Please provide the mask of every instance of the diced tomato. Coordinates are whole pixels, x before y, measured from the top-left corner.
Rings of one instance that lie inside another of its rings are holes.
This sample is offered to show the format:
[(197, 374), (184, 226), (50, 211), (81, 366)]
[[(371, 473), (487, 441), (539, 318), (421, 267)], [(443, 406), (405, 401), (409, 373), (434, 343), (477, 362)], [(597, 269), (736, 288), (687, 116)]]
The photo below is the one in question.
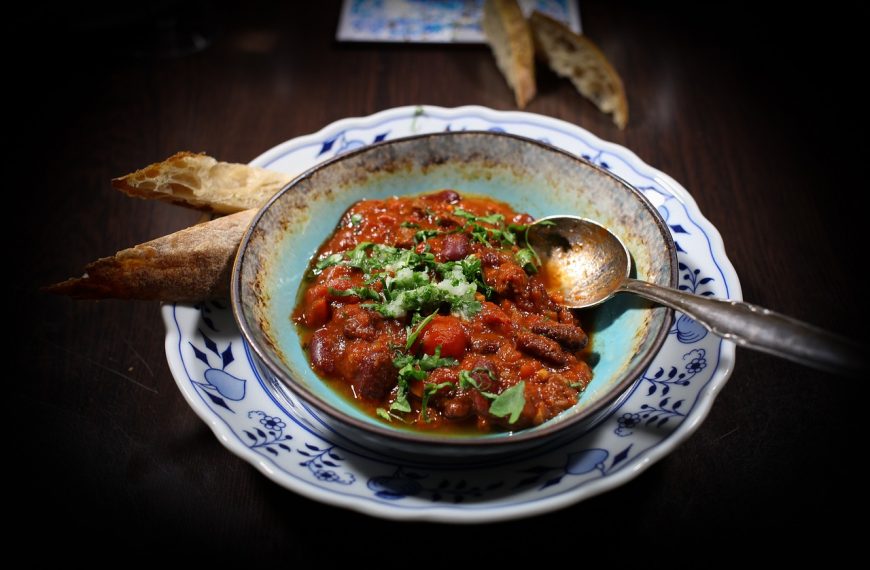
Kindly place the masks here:
[(524, 379), (526, 379), (534, 375), (538, 368), (535, 363), (528, 361), (524, 361), (520, 367), (519, 372), (519, 376)]
[(319, 297), (308, 304), (304, 316), (306, 326), (313, 329), (320, 327), (328, 321), (329, 317), (329, 305), (325, 297)]
[(510, 317), (496, 305), (490, 302), (484, 302), (482, 305), (482, 310), (480, 314), (480, 319), (485, 323), (497, 331), (509, 332), (511, 323)]
[(321, 298), (325, 298), (328, 294), (328, 288), (323, 285), (317, 284), (308, 289), (305, 295), (305, 303), (310, 304), (316, 299)]
[(441, 357), (463, 358), (468, 342), (467, 337), (461, 325), (461, 321), (455, 317), (438, 315), (422, 330), (421, 339), (423, 351), (427, 354), (434, 354), (438, 346), (441, 346)]
[[(354, 281), (344, 278), (337, 278), (327, 282), (328, 288), (337, 291), (346, 291), (354, 287), (355, 285)], [(331, 302), (336, 302), (340, 304), (352, 304), (360, 302), (360, 298), (355, 295), (343, 295), (333, 294), (328, 292), (327, 299)]]
[(409, 384), (409, 391), (412, 396), (418, 399), (422, 399), (424, 388), (424, 382), (420, 380), (412, 380)]

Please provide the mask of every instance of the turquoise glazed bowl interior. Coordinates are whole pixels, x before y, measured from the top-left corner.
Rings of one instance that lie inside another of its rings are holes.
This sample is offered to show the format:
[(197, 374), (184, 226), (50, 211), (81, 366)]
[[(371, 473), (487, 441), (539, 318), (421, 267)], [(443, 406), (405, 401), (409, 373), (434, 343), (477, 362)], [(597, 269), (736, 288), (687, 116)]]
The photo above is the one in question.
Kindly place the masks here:
[(487, 132), (448, 132), (392, 140), (344, 154), (301, 175), (281, 191), (258, 213), (242, 242), (233, 271), (232, 300), (235, 317), (264, 374), (272, 375), (308, 404), (334, 429), (359, 443), (379, 450), (433, 457), (476, 457), (510, 453), (577, 435), (608, 410), (643, 372), (668, 335), (673, 312), (628, 295), (619, 295), (595, 309), (578, 313), (583, 327), (591, 332), (593, 379), (576, 406), (540, 426), (518, 432), (460, 435), (412, 431), (373, 417), (331, 388), (313, 372), (291, 319), (304, 274), (315, 251), (332, 234), (342, 214), (357, 200), (424, 193), (446, 188), (494, 198), (536, 218), (566, 213), (596, 220), (619, 235), (631, 251), (637, 278), (672, 287), (676, 284), (676, 254), (669, 230), (653, 206), (635, 189), (611, 173), (554, 147), (521, 137)]

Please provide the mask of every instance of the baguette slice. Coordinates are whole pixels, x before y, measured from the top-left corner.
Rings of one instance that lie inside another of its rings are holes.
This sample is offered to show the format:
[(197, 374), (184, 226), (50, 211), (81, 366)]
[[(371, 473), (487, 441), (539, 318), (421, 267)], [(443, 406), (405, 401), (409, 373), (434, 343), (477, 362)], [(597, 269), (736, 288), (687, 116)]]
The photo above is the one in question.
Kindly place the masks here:
[(164, 160), (112, 181), (113, 187), (132, 196), (166, 201), (216, 213), (232, 213), (260, 207), (292, 179), (288, 175), (260, 168), (239, 164), (220, 162), (206, 155), (187, 152), (180, 152)]
[(495, 56), (497, 65), (513, 90), (518, 107), (523, 108), (535, 96), (536, 90), (534, 67), (534, 47), (528, 23), (515, 0), (484, 0), (482, 27)]
[(114, 256), (100, 259), (86, 266), (86, 275), (46, 287), (46, 291), (81, 299), (99, 299), (112, 298), (187, 302), (226, 297), (229, 291), (231, 268), (242, 237), (257, 210), (250, 209), (194, 226), (121, 251)]
[(592, 101), (603, 113), (612, 113), (614, 122), (620, 129), (624, 129), (628, 121), (628, 106), (622, 80), (605, 56), (593, 42), (584, 36), (576, 34), (559, 21), (536, 11), (529, 17), (536, 51), (558, 75), (570, 79), (581, 94)]

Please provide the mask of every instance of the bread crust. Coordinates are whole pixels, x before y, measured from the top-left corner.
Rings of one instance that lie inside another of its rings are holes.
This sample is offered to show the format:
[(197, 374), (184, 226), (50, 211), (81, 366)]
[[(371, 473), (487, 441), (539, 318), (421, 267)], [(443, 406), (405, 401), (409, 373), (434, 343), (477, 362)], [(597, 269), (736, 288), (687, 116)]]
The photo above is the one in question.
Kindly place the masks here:
[(515, 0), (485, 0), (484, 4), (482, 26), (495, 56), (496, 63), (514, 92), (516, 102), (519, 108), (524, 108), (536, 94), (534, 59), (534, 47), (529, 25)]
[(46, 287), (46, 291), (79, 299), (104, 299), (108, 298), (191, 302), (228, 296), (232, 265), (241, 240), (257, 210), (251, 209), (220, 218), (173, 233), (119, 252), (113, 256), (100, 259), (88, 265), (84, 276), (71, 279)]
[(288, 175), (256, 167), (219, 161), (205, 154), (182, 151), (161, 162), (155, 163), (137, 171), (112, 180), (113, 187), (131, 196), (148, 199), (156, 199), (215, 213), (232, 213), (260, 207), (292, 179)]
[(627, 125), (629, 115), (627, 99), (622, 81), (619, 75), (595, 43), (586, 37), (575, 33), (562, 23), (542, 13), (534, 11), (529, 19), (536, 51), (558, 75), (570, 79), (581, 94), (594, 103), (603, 112), (612, 114), (614, 122), (621, 130)]

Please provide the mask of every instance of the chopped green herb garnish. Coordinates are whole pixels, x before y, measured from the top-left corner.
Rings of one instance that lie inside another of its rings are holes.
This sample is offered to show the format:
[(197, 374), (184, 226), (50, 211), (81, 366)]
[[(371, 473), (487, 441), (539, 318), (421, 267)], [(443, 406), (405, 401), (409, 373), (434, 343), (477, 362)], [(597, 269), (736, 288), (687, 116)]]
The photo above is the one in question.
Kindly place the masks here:
[(329, 287), (328, 291), (330, 295), (342, 297), (347, 296), (357, 296), (361, 299), (369, 299), (380, 300), (381, 298), (380, 294), (374, 289), (366, 287), (353, 287), (346, 290), (342, 290)]
[(411, 407), (408, 398), (409, 382), (425, 380), (428, 372), (436, 368), (458, 365), (458, 361), (452, 358), (440, 358), (441, 348), (439, 344), (433, 355), (424, 355), (420, 357), (403, 353), (394, 358), (393, 365), (399, 369), (396, 397), (390, 407), (390, 411), (405, 412), (411, 412)]
[(315, 266), (315, 270), (319, 272), (328, 267), (340, 264), (344, 258), (344, 253), (336, 253), (319, 260)]
[(516, 237), (514, 233), (508, 230), (494, 229), (496, 230), (491, 230), (494, 239), (496, 239), (506, 244), (511, 245), (516, 245)]
[(497, 396), (492, 402), (489, 411), (493, 416), (500, 417), (510, 416), (508, 421), (511, 424), (515, 423), (519, 417), (525, 405), (525, 398), (524, 396), (525, 382), (521, 380), (519, 383), (506, 390)]
[(499, 225), (503, 223), (504, 219), (504, 215), (495, 213), (490, 215), (477, 218), (477, 221), (494, 225)]
[[(516, 245), (517, 241), (517, 233), (526, 229), (526, 225), (520, 225), (512, 224), (504, 227), (504, 215), (495, 213), (485, 216), (477, 216), (460, 208), (454, 210), (453, 214), (468, 221), (461, 231), (469, 231), (471, 238), (489, 247), (492, 247), (490, 240), (496, 241), (508, 245)], [(495, 227), (494, 228), (482, 226), (481, 222)]]
[(406, 343), (405, 350), (409, 350), (416, 340), (422, 331), (434, 318), (439, 311), (435, 310), (421, 321), (414, 331), (408, 335)]
[(471, 229), (470, 236), (475, 240), (483, 244), (488, 247), (493, 247), (488, 240), (489, 236), (489, 230), (483, 226), (475, 223), (470, 223), (465, 226), (465, 229)]
[[(415, 366), (424, 371), (430, 371), (436, 368), (454, 366), (458, 364), (458, 360), (448, 357), (441, 358), (441, 346), (439, 345), (436, 349), (434, 354), (431, 355), (425, 354), (419, 358), (409, 354), (402, 354), (393, 359), (393, 363), (395, 367), (400, 368), (399, 375), (403, 376), (403, 370), (407, 370), (406, 375), (414, 375), (411, 371), (416, 370)], [(422, 378), (413, 378), (416, 379), (424, 379)]]
[(424, 230), (420, 230), (415, 233), (415, 241), (420, 242), (426, 241), (431, 237), (437, 236), (441, 233), (439, 230), (429, 229)]
[(404, 423), (409, 423), (409, 421), (403, 417), (386, 409), (382, 408), (376, 408), (376, 414), (380, 417), (390, 422), (394, 419)]
[(420, 228), (419, 224), (412, 222), (405, 221), (400, 224), (400, 227), (405, 228)]
[(458, 361), (456, 359), (449, 357), (440, 357), (441, 349), (440, 344), (433, 355), (426, 354), (419, 359), (418, 363), (421, 369), (428, 371), (438, 368), (458, 365)]
[(538, 269), (536, 263), (536, 256), (534, 251), (530, 247), (526, 247), (516, 252), (514, 258), (518, 265), (520, 265), (527, 273), (532, 274), (536, 273)]
[(407, 372), (404, 376), (402, 373), (404, 369), (399, 371), (399, 377), (397, 387), (397, 395), (390, 407), (390, 411), (411, 412), (411, 407), (408, 401), (407, 396), (409, 384), (408, 383)]
[[(532, 266), (535, 269), (529, 273), (535, 273), (538, 267), (542, 265), (542, 263), (536, 251), (531, 246), (529, 243), (528, 234), (531, 224), (524, 227), (524, 238), (526, 245), (525, 249), (527, 250), (533, 259)], [(537, 225), (546, 226), (552, 226), (556, 224), (550, 220), (543, 220), (536, 222)], [(526, 265), (522, 264), (521, 265), (526, 269)]]
[(464, 389), (473, 388), (480, 392), (485, 397), (491, 400), (497, 398), (498, 395), (481, 389), (478, 383), (474, 378), (472, 374), (482, 371), (487, 373), (493, 381), (496, 379), (494, 373), (489, 369), (481, 367), (477, 367), (470, 372), (466, 370), (460, 371), (459, 375), (460, 387)]
[(453, 214), (469, 221), (470, 222), (481, 222), (493, 225), (499, 225), (503, 223), (505, 217), (501, 214), (496, 213), (486, 216), (477, 216), (461, 208), (456, 208), (453, 212)]
[(361, 223), (362, 219), (362, 215), (358, 213), (354, 213), (350, 218), (350, 224), (355, 227), (359, 225)]
[[(470, 318), (480, 310), (481, 306), (474, 296), (478, 288), (478, 281), (483, 285), (482, 275), (479, 260), (471, 256), (459, 262), (452, 262), (441, 264), (435, 263), (433, 254), (417, 254), (409, 250), (403, 250), (412, 256), (405, 255), (392, 267), (399, 267), (394, 276), (385, 278), (384, 302), (365, 305), (388, 318), (401, 318), (410, 313), (437, 308), (443, 303), (449, 304), (452, 313), (465, 318)], [(430, 280), (428, 272), (432, 267), (442, 276), (442, 281), (435, 283)], [(422, 265), (424, 269), (419, 271), (412, 270), (408, 265), (418, 267)]]

